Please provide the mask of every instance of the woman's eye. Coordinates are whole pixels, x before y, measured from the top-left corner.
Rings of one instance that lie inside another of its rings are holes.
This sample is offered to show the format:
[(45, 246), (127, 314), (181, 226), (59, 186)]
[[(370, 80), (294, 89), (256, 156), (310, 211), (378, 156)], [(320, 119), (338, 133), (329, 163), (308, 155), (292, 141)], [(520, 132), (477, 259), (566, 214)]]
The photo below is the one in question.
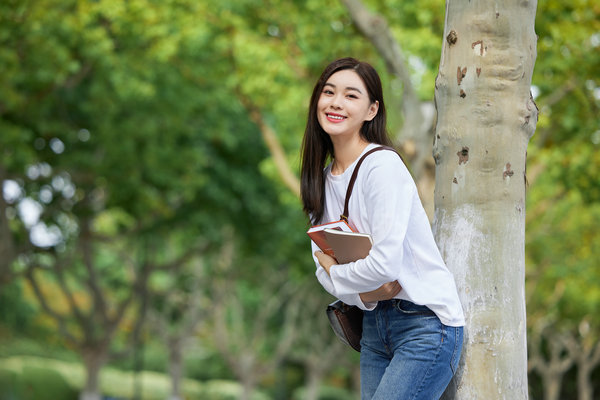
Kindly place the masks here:
[(357, 95), (351, 94), (347, 96), (350, 98), (355, 99), (359, 98), (356, 96)]
[(322, 92), (325, 94), (330, 95), (334, 93), (330, 90), (328, 89), (326, 89)]

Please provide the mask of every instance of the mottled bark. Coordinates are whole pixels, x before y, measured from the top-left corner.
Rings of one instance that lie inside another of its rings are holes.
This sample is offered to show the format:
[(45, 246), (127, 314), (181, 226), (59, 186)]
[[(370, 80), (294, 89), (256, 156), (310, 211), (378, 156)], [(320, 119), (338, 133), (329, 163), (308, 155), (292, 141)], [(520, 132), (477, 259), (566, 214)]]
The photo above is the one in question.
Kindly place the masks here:
[(527, 144), (534, 132), (537, 120), (537, 109), (530, 94), (530, 85), (536, 54), (536, 36), (534, 29), (536, 1), (502, 1), (482, 0), (475, 2), (448, 0), (441, 60), (436, 85), (436, 103), (438, 114), (434, 147), (436, 166), (435, 216), (434, 229), (437, 241), (443, 256), (454, 275), (466, 316), (466, 330), (461, 365), (445, 398), (468, 399), (524, 399), (528, 398), (527, 375), (526, 317), (524, 296), (525, 182), (525, 168)]

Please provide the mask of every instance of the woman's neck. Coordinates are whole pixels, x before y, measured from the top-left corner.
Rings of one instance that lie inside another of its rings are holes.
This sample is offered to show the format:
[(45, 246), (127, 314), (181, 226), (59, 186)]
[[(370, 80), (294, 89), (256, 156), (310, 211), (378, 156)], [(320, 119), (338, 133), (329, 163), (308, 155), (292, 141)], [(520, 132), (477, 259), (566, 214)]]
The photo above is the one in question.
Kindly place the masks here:
[(359, 136), (357, 140), (333, 141), (334, 153), (334, 160), (332, 165), (331, 172), (334, 175), (340, 175), (355, 161), (369, 144), (369, 143)]

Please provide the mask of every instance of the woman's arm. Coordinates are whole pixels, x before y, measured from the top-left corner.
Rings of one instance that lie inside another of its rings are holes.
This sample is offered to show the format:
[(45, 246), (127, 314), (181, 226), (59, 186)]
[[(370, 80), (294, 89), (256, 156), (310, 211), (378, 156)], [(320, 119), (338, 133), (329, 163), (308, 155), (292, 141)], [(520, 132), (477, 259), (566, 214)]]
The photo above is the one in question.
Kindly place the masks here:
[[(377, 289), (369, 292), (361, 293), (359, 295), (363, 303), (373, 303), (379, 301), (388, 300), (393, 298), (400, 292), (402, 288), (398, 281), (392, 281), (384, 284)], [(316, 251), (314, 254), (319, 263), (328, 274), (332, 266), (337, 264), (336, 260), (332, 257), (320, 251)]]
[(374, 244), (369, 254), (366, 258), (342, 265), (331, 264), (329, 274), (335, 291), (341, 295), (348, 293), (361, 293), (373, 290), (388, 282), (398, 281), (403, 285), (403, 274), (407, 272), (401, 268), (404, 260), (405, 239), (413, 210), (412, 206), (418, 202), (418, 197), (415, 201), (416, 187), (409, 172), (398, 156), (389, 152), (379, 152), (376, 157), (368, 160), (368, 164), (364, 164), (365, 169), (361, 178), (356, 181), (355, 189), (356, 195), (362, 196), (360, 205), (353, 212), (363, 221), (360, 229), (371, 234)]

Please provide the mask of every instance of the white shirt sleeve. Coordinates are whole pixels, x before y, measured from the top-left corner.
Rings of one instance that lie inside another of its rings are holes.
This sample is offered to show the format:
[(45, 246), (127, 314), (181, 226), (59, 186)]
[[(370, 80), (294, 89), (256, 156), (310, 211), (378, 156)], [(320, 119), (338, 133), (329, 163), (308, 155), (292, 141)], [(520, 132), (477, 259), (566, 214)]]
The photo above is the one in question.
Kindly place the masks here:
[(395, 156), (387, 161), (378, 163), (369, 170), (365, 169), (363, 188), (365, 197), (367, 218), (374, 244), (369, 254), (366, 258), (342, 265), (334, 265), (330, 270), (332, 289), (339, 296), (344, 296), (348, 294), (367, 292), (375, 289), (385, 283), (397, 280), (402, 284), (400, 267), (404, 256), (403, 245), (411, 215), (413, 199), (416, 189), (414, 182), (408, 171), (399, 157)]
[(359, 292), (343, 294), (343, 295), (338, 294), (334, 287), (332, 280), (323, 267), (322, 268), (314, 254), (319, 249), (314, 242), (311, 241), (312, 252), (316, 267), (316, 272), (315, 274), (319, 282), (326, 291), (346, 304), (358, 306), (361, 310), (373, 310), (376, 306), (378, 302), (370, 303), (363, 303), (359, 295)]

